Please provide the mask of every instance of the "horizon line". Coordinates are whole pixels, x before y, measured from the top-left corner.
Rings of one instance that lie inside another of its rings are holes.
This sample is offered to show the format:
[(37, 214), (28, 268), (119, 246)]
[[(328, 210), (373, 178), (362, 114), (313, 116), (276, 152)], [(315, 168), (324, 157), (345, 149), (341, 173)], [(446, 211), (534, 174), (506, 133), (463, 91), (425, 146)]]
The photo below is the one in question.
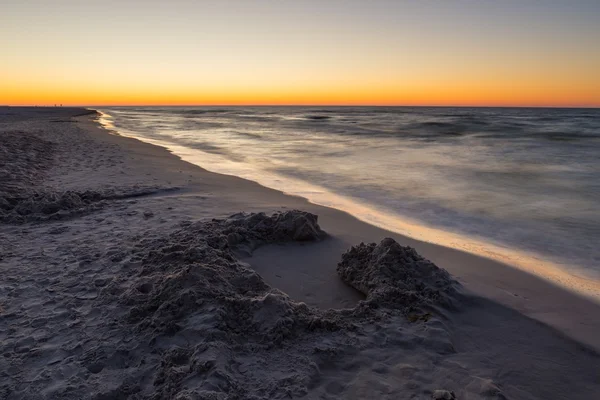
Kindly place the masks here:
[(81, 108), (104, 107), (374, 107), (378, 107), (383, 108), (387, 107), (424, 108), (528, 108), (551, 109), (600, 109), (600, 105), (583, 105), (579, 106), (557, 105), (436, 105), (418, 105), (396, 104), (398, 105), (386, 104), (91, 104), (70, 104), (66, 105), (58, 103), (54, 104), (0, 104), (0, 107), (41, 107), (58, 108), (62, 107)]

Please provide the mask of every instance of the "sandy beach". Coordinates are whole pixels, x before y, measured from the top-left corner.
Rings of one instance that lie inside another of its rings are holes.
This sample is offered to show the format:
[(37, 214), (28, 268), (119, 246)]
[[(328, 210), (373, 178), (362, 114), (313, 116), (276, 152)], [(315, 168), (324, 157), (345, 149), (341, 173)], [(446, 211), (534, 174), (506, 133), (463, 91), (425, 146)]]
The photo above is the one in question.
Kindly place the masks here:
[(593, 399), (600, 391), (600, 305), (593, 300), (496, 261), (395, 234), (367, 224), (339, 210), (318, 206), (238, 177), (216, 174), (184, 161), (162, 148), (101, 129), (94, 111), (71, 108), (4, 108), (0, 108), (0, 339), (0, 399), (10, 399), (368, 399)]

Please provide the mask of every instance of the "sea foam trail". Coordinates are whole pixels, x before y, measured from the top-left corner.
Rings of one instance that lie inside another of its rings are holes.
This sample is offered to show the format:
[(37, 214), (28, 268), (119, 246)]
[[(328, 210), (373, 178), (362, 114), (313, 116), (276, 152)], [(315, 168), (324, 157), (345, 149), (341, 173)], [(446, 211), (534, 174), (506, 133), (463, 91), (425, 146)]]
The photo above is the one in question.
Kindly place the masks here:
[(595, 210), (600, 209), (600, 164), (596, 156), (600, 138), (600, 113), (596, 110), (457, 109), (441, 108), (361, 108), (244, 107), (240, 108), (117, 108), (106, 110), (102, 122), (120, 133), (167, 147), (186, 160), (215, 172), (239, 176), (288, 193), (304, 197), (315, 203), (344, 210), (369, 223), (418, 239), (457, 248), (520, 267), (566, 286), (594, 295), (600, 275), (600, 251), (595, 244), (600, 237), (600, 216)]

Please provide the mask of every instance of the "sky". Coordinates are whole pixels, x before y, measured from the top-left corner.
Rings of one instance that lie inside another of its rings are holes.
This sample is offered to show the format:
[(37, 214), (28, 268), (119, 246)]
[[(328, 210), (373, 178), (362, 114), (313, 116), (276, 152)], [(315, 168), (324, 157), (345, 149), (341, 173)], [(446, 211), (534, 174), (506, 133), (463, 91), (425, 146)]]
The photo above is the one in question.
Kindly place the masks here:
[(180, 105), (287, 104), (535, 106), (600, 107), (600, 0), (442, 0), (213, 0), (0, 0), (0, 104), (21, 105)]

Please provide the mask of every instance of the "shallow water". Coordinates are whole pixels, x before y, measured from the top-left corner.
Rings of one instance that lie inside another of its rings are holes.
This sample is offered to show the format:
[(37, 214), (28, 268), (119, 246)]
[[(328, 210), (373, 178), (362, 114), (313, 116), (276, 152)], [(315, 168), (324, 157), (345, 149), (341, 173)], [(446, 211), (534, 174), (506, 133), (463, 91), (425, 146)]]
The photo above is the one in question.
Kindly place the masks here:
[(104, 109), (103, 123), (123, 134), (165, 145), (208, 170), (241, 176), (289, 193), (301, 195), (314, 202), (343, 209), (366, 221), (415, 237), (522, 264), (549, 265), (590, 280), (600, 281), (600, 109), (549, 109), (362, 107), (119, 107)]

